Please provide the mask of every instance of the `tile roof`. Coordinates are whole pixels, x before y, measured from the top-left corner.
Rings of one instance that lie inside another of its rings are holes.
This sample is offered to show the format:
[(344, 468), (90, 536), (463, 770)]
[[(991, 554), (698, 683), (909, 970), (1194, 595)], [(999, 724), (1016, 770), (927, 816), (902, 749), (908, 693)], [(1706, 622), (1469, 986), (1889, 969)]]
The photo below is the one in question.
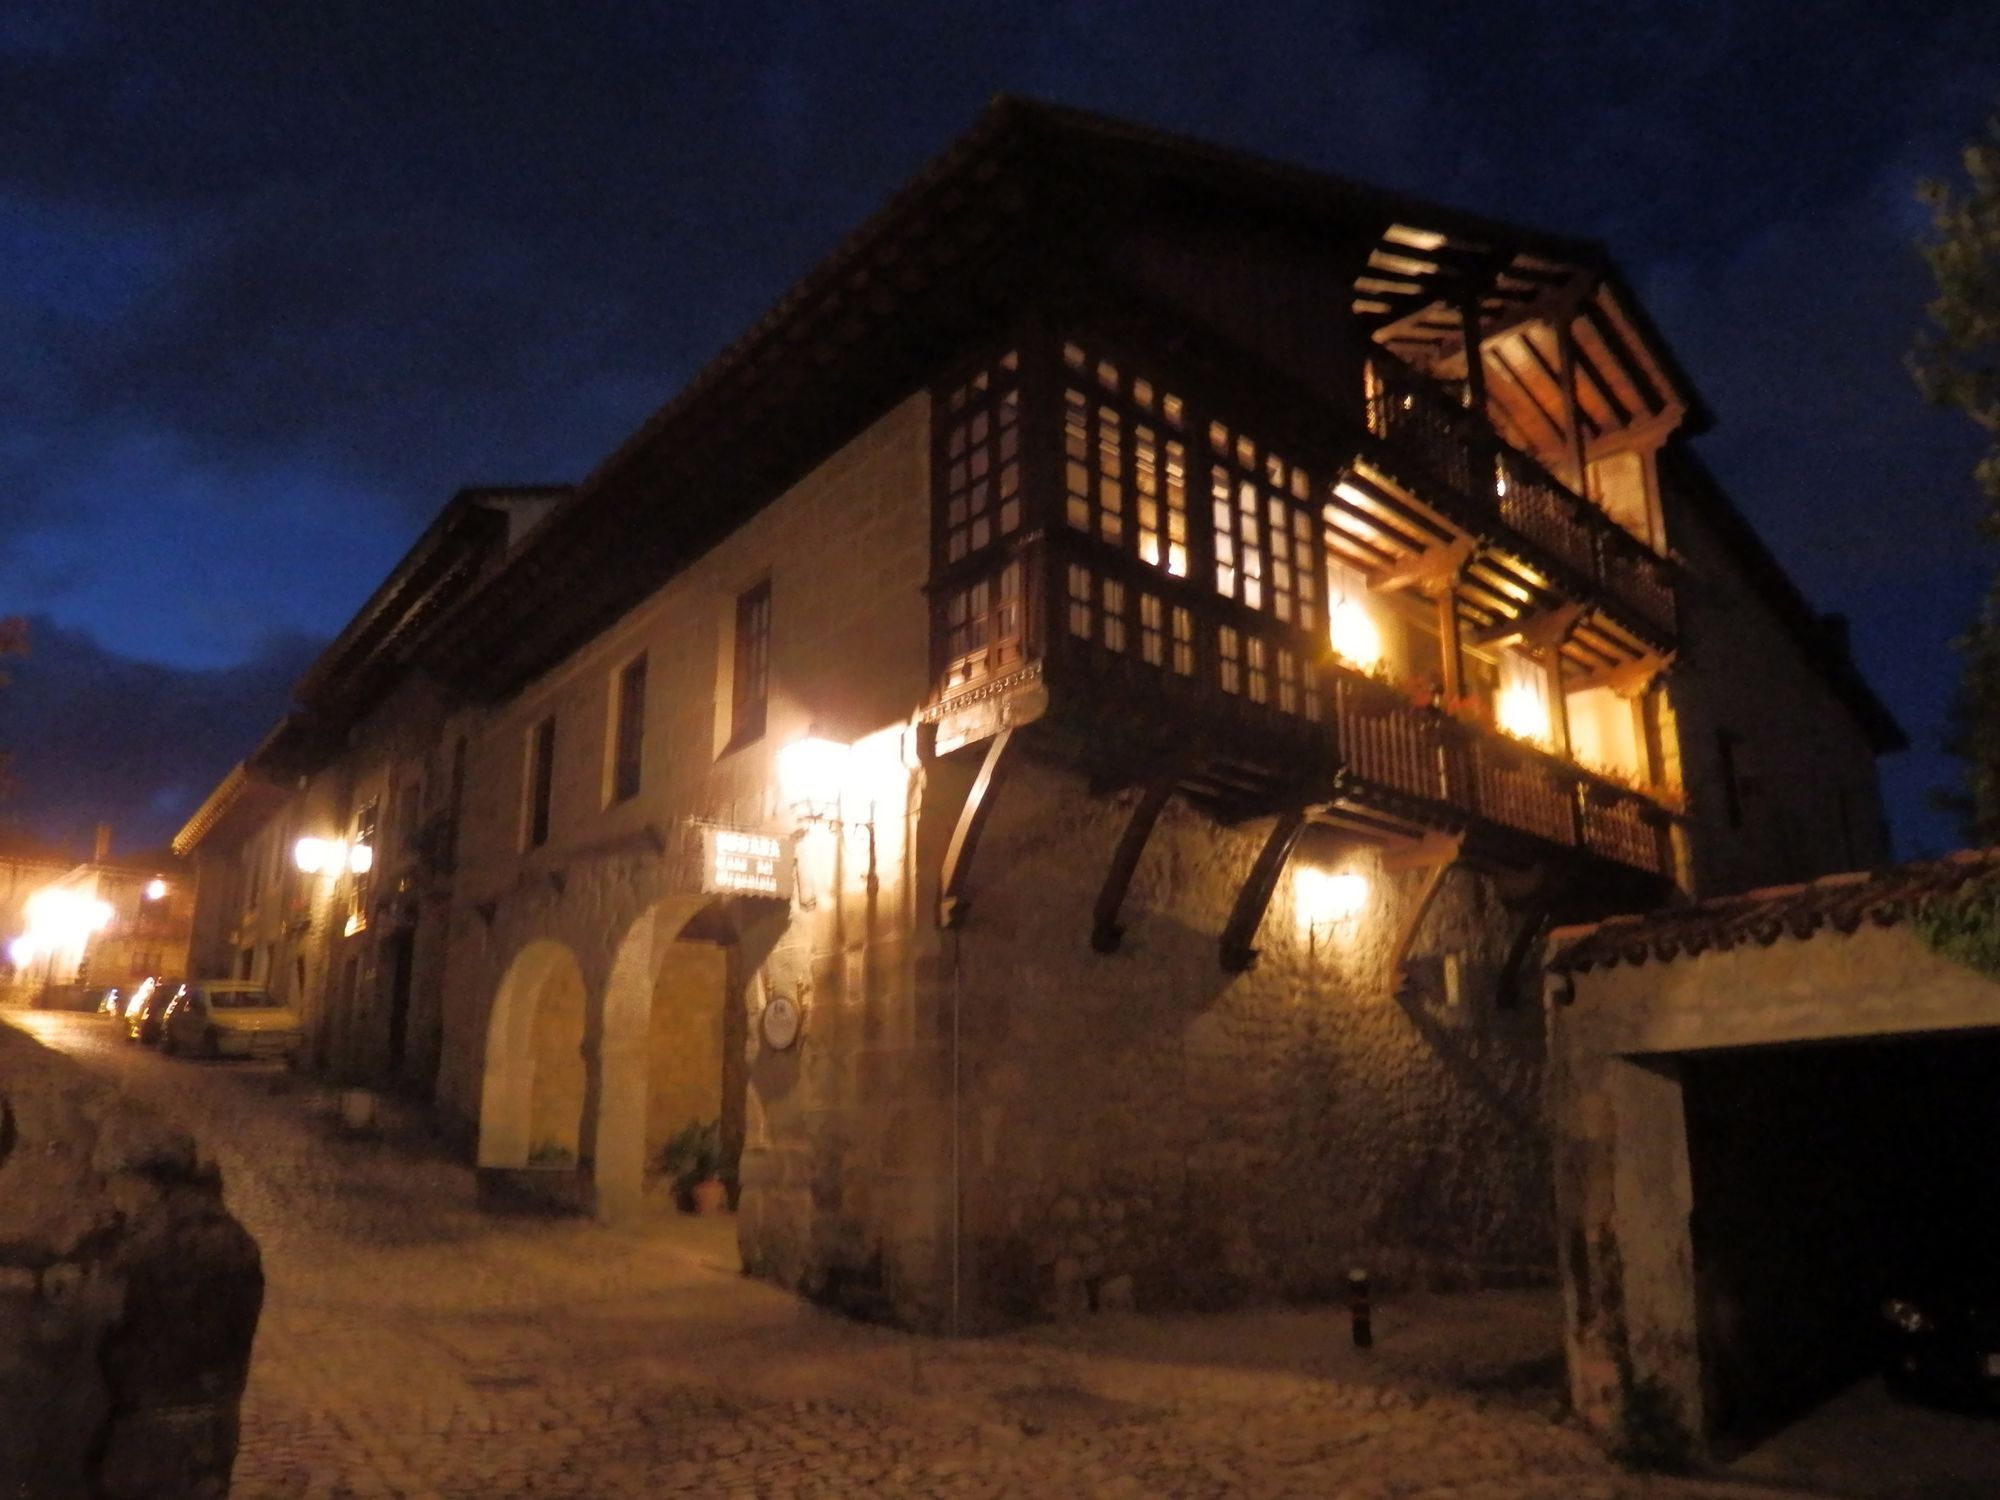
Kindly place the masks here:
[(1783, 935), (1804, 939), (1826, 927), (1850, 934), (1864, 923), (1885, 927), (1904, 922), (1931, 900), (1959, 889), (1970, 881), (2000, 878), (2000, 848), (1962, 851), (1938, 860), (1909, 862), (1879, 870), (1827, 876), (1808, 883), (1768, 888), (1644, 914), (1614, 917), (1598, 923), (1558, 929), (1550, 935), (1548, 969), (1560, 973), (1673, 959), (1752, 943), (1766, 947)]

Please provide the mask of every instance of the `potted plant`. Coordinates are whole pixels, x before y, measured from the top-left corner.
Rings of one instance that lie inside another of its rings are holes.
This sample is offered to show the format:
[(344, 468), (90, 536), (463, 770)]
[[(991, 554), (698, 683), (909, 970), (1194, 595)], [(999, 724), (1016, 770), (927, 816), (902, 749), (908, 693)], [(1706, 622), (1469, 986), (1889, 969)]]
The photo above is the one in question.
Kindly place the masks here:
[(661, 1172), (673, 1182), (677, 1198), (685, 1211), (700, 1214), (712, 1214), (722, 1210), (726, 1201), (726, 1188), (720, 1179), (721, 1151), (719, 1120), (691, 1121), (671, 1137), (660, 1150), (659, 1163)]

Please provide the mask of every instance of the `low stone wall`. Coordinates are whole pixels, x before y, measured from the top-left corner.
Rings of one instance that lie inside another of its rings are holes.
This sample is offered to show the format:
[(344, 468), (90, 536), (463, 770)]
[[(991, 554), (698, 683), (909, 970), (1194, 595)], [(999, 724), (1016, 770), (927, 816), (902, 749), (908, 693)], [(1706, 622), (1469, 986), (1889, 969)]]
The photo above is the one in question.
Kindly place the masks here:
[(219, 1172), (188, 1138), (56, 1053), (0, 1023), (0, 1498), (165, 1500), (226, 1495), (238, 1438), (238, 1409), (264, 1292), (257, 1244), (223, 1206)]

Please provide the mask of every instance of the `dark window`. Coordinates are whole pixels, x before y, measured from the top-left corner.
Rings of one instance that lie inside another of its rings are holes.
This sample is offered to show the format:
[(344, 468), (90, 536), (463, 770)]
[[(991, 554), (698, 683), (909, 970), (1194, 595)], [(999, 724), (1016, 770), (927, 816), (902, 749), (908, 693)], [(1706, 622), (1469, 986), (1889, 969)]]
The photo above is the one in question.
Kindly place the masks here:
[(740, 595), (736, 606), (730, 747), (735, 748), (760, 738), (765, 731), (768, 687), (771, 598), (771, 588), (768, 580)]
[(446, 829), (442, 854), (443, 865), (448, 870), (454, 867), (459, 824), (462, 811), (466, 783), (467, 739), (461, 736), (456, 739), (453, 749), (449, 783)]
[(555, 720), (552, 716), (537, 722), (531, 733), (529, 749), (526, 842), (528, 848), (538, 848), (547, 843), (549, 833), (555, 730)]
[(1737, 738), (1730, 730), (1716, 730), (1716, 744), (1720, 764), (1725, 810), (1729, 827), (1733, 829), (1742, 828), (1743, 812), (1736, 752)]
[(647, 660), (643, 653), (624, 667), (618, 677), (615, 720), (612, 801), (620, 802), (635, 796), (640, 789), (644, 730)]

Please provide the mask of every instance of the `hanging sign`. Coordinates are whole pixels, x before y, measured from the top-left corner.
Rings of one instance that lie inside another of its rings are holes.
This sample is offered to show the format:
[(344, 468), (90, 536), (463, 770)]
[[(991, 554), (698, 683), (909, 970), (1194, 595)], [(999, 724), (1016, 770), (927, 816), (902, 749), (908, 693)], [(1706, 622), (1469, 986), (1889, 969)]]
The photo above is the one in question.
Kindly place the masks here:
[(789, 842), (774, 835), (722, 827), (703, 828), (702, 891), (709, 894), (738, 894), (789, 900), (793, 886), (792, 848)]

